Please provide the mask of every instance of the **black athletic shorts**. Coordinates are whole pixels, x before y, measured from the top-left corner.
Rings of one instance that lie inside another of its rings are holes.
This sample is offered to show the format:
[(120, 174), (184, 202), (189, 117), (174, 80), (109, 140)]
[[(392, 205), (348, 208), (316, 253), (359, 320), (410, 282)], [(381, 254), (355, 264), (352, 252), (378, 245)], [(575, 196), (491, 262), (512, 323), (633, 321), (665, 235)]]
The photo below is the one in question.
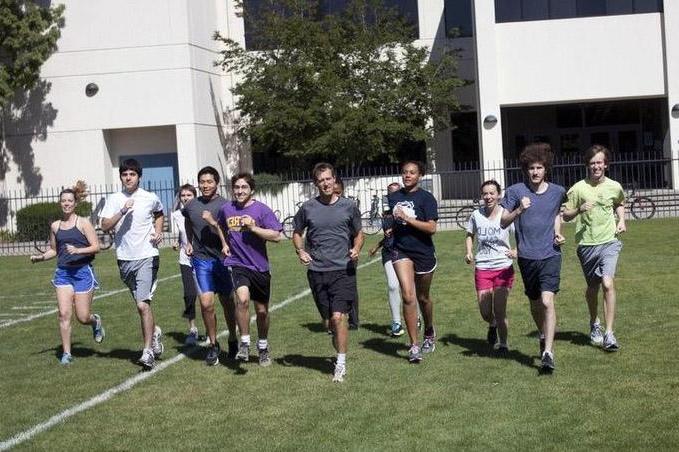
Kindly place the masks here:
[(251, 300), (263, 303), (268, 303), (270, 299), (270, 286), (271, 276), (269, 272), (258, 272), (245, 267), (233, 266), (229, 268), (233, 287), (234, 291), (241, 287), (245, 286), (249, 288)]
[(560, 284), (561, 260), (561, 254), (559, 254), (548, 258), (536, 260), (518, 257), (518, 263), (525, 289), (526, 296), (531, 300), (540, 300), (542, 292), (547, 291), (554, 293), (558, 293)]
[(357, 289), (356, 272), (354, 268), (343, 270), (323, 272), (308, 270), (307, 275), (311, 291), (318, 310), (322, 318), (327, 320), (336, 312), (345, 314), (349, 312), (356, 299)]

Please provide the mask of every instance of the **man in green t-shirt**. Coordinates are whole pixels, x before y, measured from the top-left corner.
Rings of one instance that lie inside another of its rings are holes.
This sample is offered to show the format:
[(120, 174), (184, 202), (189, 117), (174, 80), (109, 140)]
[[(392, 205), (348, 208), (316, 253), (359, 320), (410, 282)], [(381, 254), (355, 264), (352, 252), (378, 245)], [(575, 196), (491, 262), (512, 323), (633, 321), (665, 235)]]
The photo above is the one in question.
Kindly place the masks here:
[[(590, 315), (590, 340), (595, 345), (601, 345), (607, 351), (617, 351), (619, 347), (613, 329), (615, 316), (616, 294), (614, 280), (618, 257), (623, 244), (616, 237), (626, 231), (624, 191), (619, 183), (606, 177), (605, 172), (608, 167), (609, 150), (602, 145), (594, 145), (585, 152), (584, 160), (588, 170), (588, 176), (571, 187), (567, 194), (568, 199), (563, 212), (564, 220), (569, 221), (577, 217), (576, 226), (576, 241), (578, 245), (577, 252), (587, 284), (585, 295)], [(603, 290), (605, 327), (605, 335), (598, 317), (598, 293), (601, 286)]]

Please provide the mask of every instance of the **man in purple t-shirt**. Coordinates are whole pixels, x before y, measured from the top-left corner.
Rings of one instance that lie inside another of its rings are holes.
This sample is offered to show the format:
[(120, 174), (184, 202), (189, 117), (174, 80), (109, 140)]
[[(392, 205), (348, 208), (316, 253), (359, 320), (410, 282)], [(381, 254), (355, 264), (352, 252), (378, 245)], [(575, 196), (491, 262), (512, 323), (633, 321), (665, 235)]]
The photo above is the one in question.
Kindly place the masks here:
[(236, 298), (236, 316), (240, 335), (240, 343), (236, 359), (249, 362), (250, 335), (249, 330), (249, 305), (251, 298), (255, 305), (258, 336), (257, 346), (260, 366), (269, 366), (271, 362), (267, 337), (269, 326), (268, 305), (270, 297), (270, 280), (269, 265), (266, 248), (266, 241), (277, 242), (281, 240), (282, 226), (271, 209), (264, 204), (254, 199), (255, 181), (250, 173), (240, 173), (231, 178), (233, 200), (221, 206), (217, 223), (211, 220), (213, 227), (218, 223), (218, 231), (225, 255), (224, 264), (229, 269)]
[(561, 231), (560, 208), (565, 198), (565, 189), (561, 186), (547, 181), (551, 168), (553, 157), (550, 145), (546, 143), (534, 143), (525, 147), (520, 156), (521, 166), (527, 181), (515, 184), (507, 188), (501, 205), (505, 209), (501, 218), (501, 227), (506, 228), (514, 222), (518, 253), (518, 262), (525, 288), (525, 293), (531, 304), (531, 312), (540, 335), (541, 371), (550, 374), (554, 369), (553, 345), (556, 325), (556, 318), (554, 302), (555, 294), (559, 291), (561, 264), (561, 252), (559, 247), (564, 241)]

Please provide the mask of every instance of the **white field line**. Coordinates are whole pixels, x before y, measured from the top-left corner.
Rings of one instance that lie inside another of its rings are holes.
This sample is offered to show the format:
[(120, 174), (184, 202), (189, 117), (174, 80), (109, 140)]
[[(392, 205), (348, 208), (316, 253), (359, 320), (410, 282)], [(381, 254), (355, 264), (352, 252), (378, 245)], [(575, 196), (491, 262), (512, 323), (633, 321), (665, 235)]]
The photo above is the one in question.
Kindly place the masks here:
[[(31, 321), (39, 318), (57, 313), (58, 309), (55, 308), (50, 310), (39, 313), (25, 317), (0, 324), (0, 329), (20, 323)], [(120, 290), (111, 291), (101, 294), (94, 296), (92, 300), (96, 300), (107, 297), (117, 294), (129, 291), (129, 288), (119, 289)], [(180, 277), (180, 274), (176, 274), (171, 276), (163, 278), (157, 280), (158, 283), (179, 277)]]
[(43, 306), (15, 306), (10, 309), (15, 310), (42, 310), (46, 308)]
[[(107, 401), (116, 395), (126, 391), (132, 388), (143, 381), (184, 359), (189, 355), (200, 349), (198, 345), (188, 350), (186, 354), (181, 353), (168, 360), (156, 365), (151, 371), (139, 373), (120, 384), (86, 401), (65, 410), (53, 416), (47, 420), (29, 429), (19, 433), (8, 439), (0, 442), (0, 451), (4, 451), (24, 442), (81, 412)], [(270, 307), (269, 312), (278, 310), (292, 303), (293, 302), (311, 294), (310, 289), (306, 289), (277, 304)], [(382, 260), (378, 258), (359, 265), (359, 269)], [(226, 330), (217, 335), (218, 339), (229, 335)], [(250, 319), (250, 323), (254, 322), (257, 317), (253, 315)]]

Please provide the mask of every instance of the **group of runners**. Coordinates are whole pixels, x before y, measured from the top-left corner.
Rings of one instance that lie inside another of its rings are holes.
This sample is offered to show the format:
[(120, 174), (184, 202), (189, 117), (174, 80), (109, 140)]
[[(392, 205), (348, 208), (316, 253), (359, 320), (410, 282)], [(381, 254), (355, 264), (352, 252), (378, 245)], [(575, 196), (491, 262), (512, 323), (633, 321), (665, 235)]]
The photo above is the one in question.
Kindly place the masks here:
[[(615, 316), (615, 267), (622, 244), (616, 236), (625, 231), (624, 196), (621, 185), (605, 176), (609, 155), (608, 149), (595, 145), (584, 154), (589, 176), (568, 190), (549, 181), (553, 155), (549, 144), (535, 143), (525, 147), (520, 158), (526, 181), (508, 187), (503, 198), (497, 181), (485, 181), (480, 188), (484, 205), (472, 215), (467, 228), (465, 262), (475, 264), (475, 282), (481, 315), (488, 324), (487, 339), (499, 354), (508, 351), (507, 297), (514, 280), (513, 260), (517, 258), (535, 324), (540, 334), (541, 370), (554, 371), (555, 295), (559, 290), (562, 246), (561, 221), (575, 219), (579, 256), (587, 283), (586, 298), (589, 307), (591, 341), (612, 352), (619, 348), (612, 329)], [(253, 198), (257, 184), (249, 172), (231, 177), (231, 201), (219, 195), (220, 176), (216, 168), (206, 167), (197, 172), (198, 190), (187, 183), (178, 189), (179, 207), (172, 215), (184, 292), (184, 317), (189, 321), (185, 345), (194, 346), (199, 341), (195, 303), (198, 298), (206, 334), (206, 365), (218, 365), (222, 349), (217, 339), (216, 294), (222, 306), (228, 333), (228, 358), (249, 362), (251, 346), (249, 304), (253, 301), (257, 328), (257, 355), (260, 366), (272, 364), (268, 339), (271, 278), (266, 242), (280, 242), (283, 228), (271, 208)], [(357, 203), (343, 196), (333, 165), (318, 162), (311, 171), (319, 195), (303, 203), (295, 215), (292, 242), (300, 263), (307, 267), (307, 278), (316, 306), (336, 353), (333, 381), (342, 382), (346, 374), (350, 316), (358, 326), (357, 264), (364, 242)], [(408, 161), (401, 164), (402, 181), (390, 184), (383, 218), (384, 237), (369, 253), (374, 256), (380, 248), (387, 281), (392, 336), (409, 335), (408, 361), (417, 363), (436, 349), (436, 333), (430, 289), (437, 262), (433, 239), (437, 228), (438, 208), (435, 196), (418, 186), (426, 170), (421, 162)], [(119, 168), (122, 190), (109, 196), (100, 216), (102, 230), (115, 230), (116, 255), (121, 279), (129, 289), (140, 318), (143, 345), (139, 364), (150, 370), (163, 350), (162, 329), (155, 323), (151, 301), (156, 287), (159, 264), (158, 246), (163, 239), (164, 209), (158, 196), (139, 187), (143, 169), (135, 159), (128, 159)], [(78, 322), (91, 326), (96, 343), (106, 336), (100, 315), (91, 313), (92, 294), (97, 285), (91, 262), (99, 248), (93, 225), (75, 213), (75, 205), (85, 195), (82, 185), (60, 192), (61, 219), (50, 226), (51, 247), (46, 253), (30, 256), (33, 263), (58, 257), (53, 283), (56, 289), (63, 351), (60, 363), (71, 364), (70, 322), (74, 305)], [(601, 286), (604, 295), (605, 331), (598, 317), (598, 294)], [(517, 248), (511, 248), (509, 238), (514, 232)]]

